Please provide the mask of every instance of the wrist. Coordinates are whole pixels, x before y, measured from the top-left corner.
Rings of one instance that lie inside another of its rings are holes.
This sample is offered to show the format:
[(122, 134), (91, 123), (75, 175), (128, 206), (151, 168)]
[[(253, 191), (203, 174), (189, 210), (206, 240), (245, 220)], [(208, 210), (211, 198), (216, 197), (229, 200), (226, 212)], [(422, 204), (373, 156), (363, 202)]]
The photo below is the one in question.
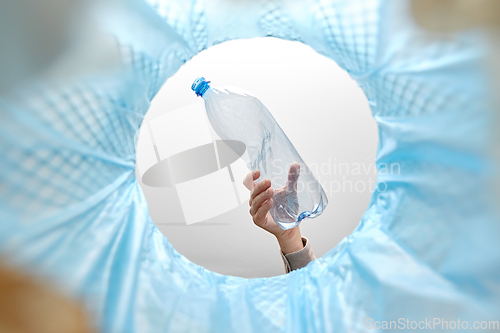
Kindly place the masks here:
[(303, 249), (304, 247), (299, 227), (294, 228), (286, 231), (282, 234), (280, 236), (276, 236), (281, 250), (285, 254), (293, 253)]

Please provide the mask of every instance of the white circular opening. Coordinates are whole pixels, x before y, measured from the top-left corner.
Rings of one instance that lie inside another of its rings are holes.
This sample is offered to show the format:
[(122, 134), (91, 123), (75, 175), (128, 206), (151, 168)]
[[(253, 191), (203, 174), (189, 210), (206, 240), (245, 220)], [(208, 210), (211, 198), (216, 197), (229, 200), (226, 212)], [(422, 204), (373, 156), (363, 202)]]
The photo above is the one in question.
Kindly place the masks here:
[[(212, 82), (213, 86), (236, 86), (251, 92), (261, 100), (270, 111), (322, 185), (329, 199), (329, 205), (321, 217), (305, 221), (300, 226), (302, 235), (309, 239), (316, 255), (320, 257), (333, 248), (357, 226), (367, 207), (376, 179), (375, 157), (378, 138), (376, 123), (372, 117), (365, 95), (353, 79), (333, 61), (317, 53), (309, 47), (299, 43), (270, 38), (230, 41), (205, 50), (188, 62), (166, 82), (154, 99), (141, 127), (141, 132), (157, 118), (178, 109), (202, 101), (191, 90), (191, 84), (198, 76), (203, 76)], [(180, 253), (193, 262), (217, 273), (246, 277), (265, 277), (279, 275), (284, 273), (277, 242), (273, 236), (254, 225), (248, 211), (247, 197), (237, 207), (217, 216), (198, 223), (187, 225), (181, 202), (175, 186), (153, 187), (144, 184), (138, 171), (138, 180), (148, 202), (152, 220)], [(141, 139), (137, 148), (137, 163), (139, 167), (145, 158), (146, 144)]]

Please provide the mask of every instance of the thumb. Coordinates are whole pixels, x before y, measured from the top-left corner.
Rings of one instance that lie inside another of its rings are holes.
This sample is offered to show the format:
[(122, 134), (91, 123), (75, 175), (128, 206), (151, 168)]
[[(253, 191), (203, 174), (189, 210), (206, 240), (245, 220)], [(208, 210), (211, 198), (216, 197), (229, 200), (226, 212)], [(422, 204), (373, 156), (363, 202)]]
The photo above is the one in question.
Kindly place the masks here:
[(300, 173), (300, 165), (296, 162), (294, 162), (289, 169), (287, 187), (287, 191), (296, 191), (297, 189), (297, 183)]

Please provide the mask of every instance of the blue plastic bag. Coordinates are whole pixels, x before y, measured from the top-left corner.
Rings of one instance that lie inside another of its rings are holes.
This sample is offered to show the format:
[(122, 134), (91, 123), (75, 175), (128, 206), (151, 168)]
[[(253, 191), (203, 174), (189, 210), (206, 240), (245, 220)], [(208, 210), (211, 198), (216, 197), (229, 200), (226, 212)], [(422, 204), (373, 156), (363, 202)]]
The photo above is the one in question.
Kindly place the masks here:
[[(481, 62), (484, 52), (481, 38), (473, 33), (463, 33), (444, 39), (429, 35), (413, 23), (407, 1), (359, 1), (237, 2), (134, 0), (119, 3), (101, 23), (117, 39), (126, 73), (104, 75), (78, 83), (70, 80), (61, 85), (51, 83), (25, 92), (23, 99), (2, 98), (0, 130), (0, 250), (6, 260), (47, 277), (75, 296), (82, 298), (104, 332), (361, 332), (402, 320), (407, 328), (431, 320), (438, 330), (466, 322), (469, 329), (484, 320), (500, 320), (500, 252), (498, 248), (500, 229), (489, 172), (492, 168), (491, 135), (494, 125)], [(366, 94), (379, 129), (378, 166), (399, 162), (401, 174), (380, 175), (378, 181), (387, 184), (384, 192), (376, 191), (360, 224), (353, 233), (332, 250), (303, 269), (282, 276), (251, 280), (217, 274), (191, 263), (174, 250), (149, 217), (147, 205), (135, 178), (135, 155), (133, 138), (154, 95), (169, 76), (199, 51), (228, 39), (271, 36), (300, 41), (337, 62), (355, 79)]]

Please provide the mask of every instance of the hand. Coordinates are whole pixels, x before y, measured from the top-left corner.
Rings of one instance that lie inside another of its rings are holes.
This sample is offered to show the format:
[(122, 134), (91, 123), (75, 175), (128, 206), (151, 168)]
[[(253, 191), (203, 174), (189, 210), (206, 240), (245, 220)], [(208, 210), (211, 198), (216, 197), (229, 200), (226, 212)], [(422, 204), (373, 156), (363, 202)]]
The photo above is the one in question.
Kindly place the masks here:
[[(293, 209), (298, 209), (297, 194), (297, 182), (300, 171), (300, 165), (296, 162), (290, 167), (287, 184), (284, 187), (275, 191), (271, 186), (271, 181), (267, 179), (260, 181), (257, 185), (255, 182), (260, 176), (260, 171), (256, 170), (248, 174), (243, 182), (247, 188), (251, 190), (249, 203), (250, 207), (250, 214), (253, 218), (254, 224), (271, 233), (276, 237), (283, 253), (292, 253), (303, 249), (303, 245), (299, 227), (297, 227), (287, 230), (282, 230), (275, 222), (269, 211), (273, 206), (273, 195), (278, 204), (285, 204), (289, 197), (293, 199), (296, 204)], [(287, 212), (290, 214), (295, 212)]]

